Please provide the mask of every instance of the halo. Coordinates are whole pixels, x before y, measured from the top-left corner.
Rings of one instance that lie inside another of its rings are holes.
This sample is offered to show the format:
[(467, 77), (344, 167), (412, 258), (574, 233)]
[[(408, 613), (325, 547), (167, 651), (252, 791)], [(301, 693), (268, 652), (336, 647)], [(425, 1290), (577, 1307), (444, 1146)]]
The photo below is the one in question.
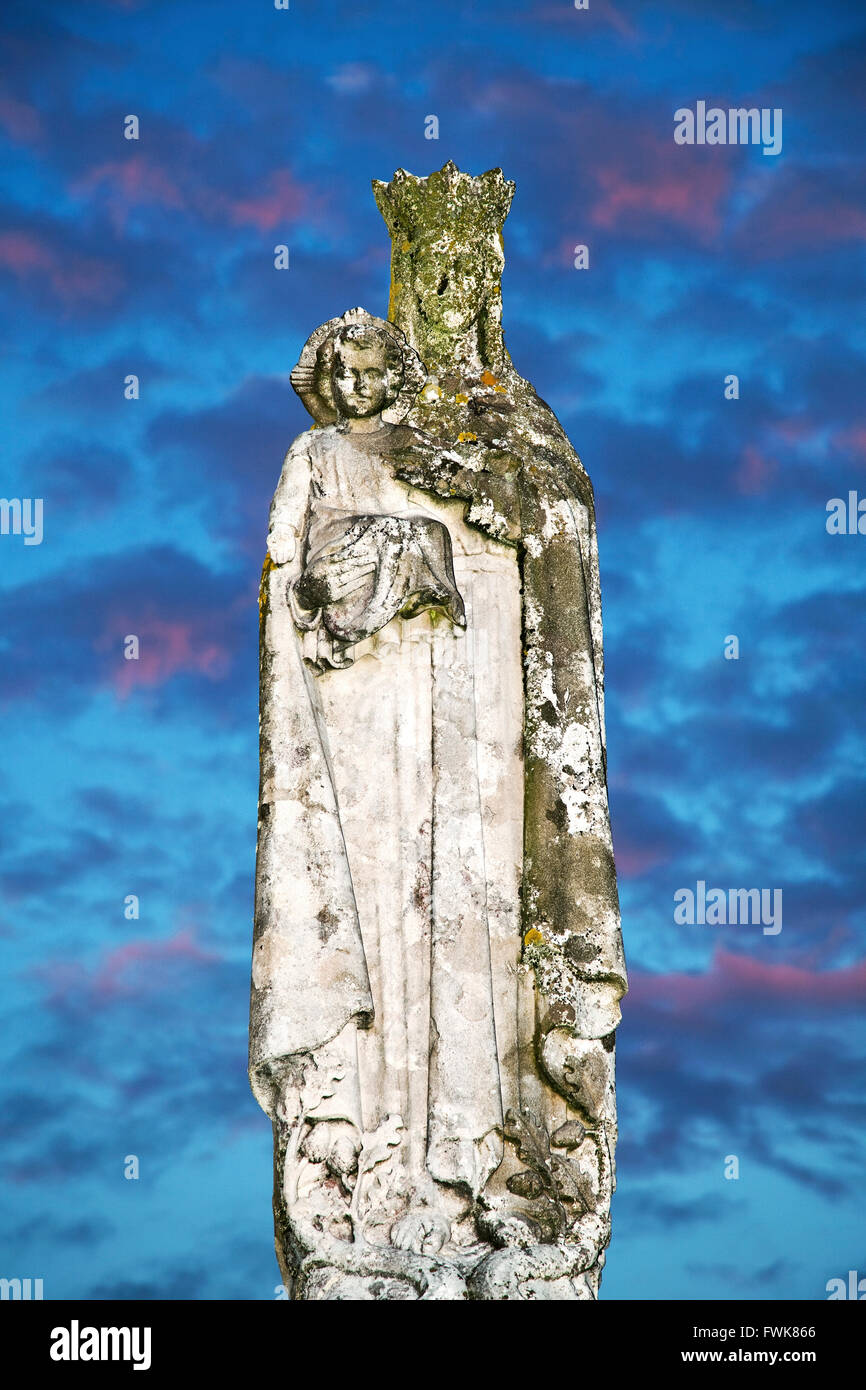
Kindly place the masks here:
[(382, 419), (390, 423), (397, 423), (407, 415), (427, 378), (427, 372), (417, 352), (411, 347), (402, 331), (391, 322), (372, 315), (359, 306), (319, 326), (308, 339), (290, 376), (291, 384), (309, 412), (319, 424), (330, 425), (339, 420), (340, 415), (332, 396), (329, 373), (323, 370), (321, 355), (325, 345), (347, 327), (361, 326), (379, 329), (389, 336), (400, 354), (402, 362), (402, 384), (396, 399), (382, 411)]

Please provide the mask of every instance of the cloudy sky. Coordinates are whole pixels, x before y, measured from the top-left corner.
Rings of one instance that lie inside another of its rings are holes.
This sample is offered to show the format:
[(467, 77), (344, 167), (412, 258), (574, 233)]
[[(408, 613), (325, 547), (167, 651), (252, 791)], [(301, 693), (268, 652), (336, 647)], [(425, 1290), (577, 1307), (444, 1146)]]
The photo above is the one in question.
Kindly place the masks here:
[[(451, 158), (473, 174), (498, 165), (518, 186), (505, 234), (504, 323), (513, 361), (558, 413), (592, 476), (598, 497), (608, 676), (610, 793), (631, 987), (619, 1036), (620, 1173), (604, 1298), (824, 1298), (828, 1279), (866, 1268), (863, 1207), (866, 956), (864, 619), (866, 536), (827, 534), (827, 500), (866, 492), (866, 296), (864, 292), (866, 37), (862, 4), (840, 0), (592, 0), (586, 12), (566, 0), (442, 0), (435, 5), (296, 0), (283, 12), (263, 0), (93, 0), (58, 4), (7, 2), (2, 19), (0, 300), (4, 317), (2, 497), (44, 499), (43, 544), (0, 534), (0, 847), (0, 1128), (0, 1275), (44, 1278), (45, 1296), (269, 1300), (279, 1279), (272, 1249), (270, 1127), (249, 1093), (245, 1065), (257, 781), (257, 593), (268, 507), (286, 446), (308, 421), (287, 377), (310, 330), (353, 304), (386, 311), (389, 243), (369, 186), (401, 166), (424, 175)], [(783, 149), (675, 144), (674, 111), (697, 103), (782, 109)], [(697, 885), (782, 890), (782, 930), (675, 923), (674, 893)], [(290, 270), (274, 270), (275, 244), (290, 246)], [(141, 660), (123, 660), (123, 637), (135, 633)], [(140, 400), (123, 399), (127, 374), (140, 377)], [(574, 269), (575, 245), (590, 246), (589, 269)], [(140, 118), (139, 141), (123, 139), (128, 114)], [(125, 1156), (138, 1155), (140, 1179), (124, 1179)], [(428, 115), (439, 117), (439, 141), (423, 136)], [(123, 915), (128, 894), (141, 900), (138, 920)], [(739, 377), (739, 400), (724, 398), (728, 375)]]

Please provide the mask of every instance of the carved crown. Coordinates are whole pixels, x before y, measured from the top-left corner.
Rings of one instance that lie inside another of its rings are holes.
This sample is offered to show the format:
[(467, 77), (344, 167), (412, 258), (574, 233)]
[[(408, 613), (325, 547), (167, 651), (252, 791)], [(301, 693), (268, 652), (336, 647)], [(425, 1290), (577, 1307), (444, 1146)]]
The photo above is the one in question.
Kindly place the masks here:
[(373, 181), (374, 197), (391, 235), (402, 234), (411, 239), (423, 234), (426, 228), (436, 235), (441, 235), (443, 229), (458, 227), (464, 236), (473, 232), (487, 236), (500, 230), (508, 214), (515, 188), (514, 182), (505, 179), (500, 168), (492, 169), (477, 177), (461, 172), (453, 161), (448, 161), (442, 168), (426, 177), (415, 176), (402, 169), (397, 170), (391, 182)]

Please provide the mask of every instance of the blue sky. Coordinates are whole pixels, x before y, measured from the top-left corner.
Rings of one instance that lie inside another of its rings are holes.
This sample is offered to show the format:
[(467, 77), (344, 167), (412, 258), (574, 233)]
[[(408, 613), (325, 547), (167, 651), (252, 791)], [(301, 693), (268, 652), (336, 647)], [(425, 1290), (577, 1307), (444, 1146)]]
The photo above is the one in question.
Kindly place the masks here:
[[(450, 159), (474, 174), (499, 164), (518, 187), (505, 231), (504, 326), (514, 362), (558, 413), (594, 480), (598, 502), (606, 639), (611, 804), (632, 987), (619, 1036), (620, 1174), (604, 1298), (824, 1298), (827, 1279), (866, 1269), (863, 1206), (866, 957), (864, 615), (866, 537), (826, 534), (826, 501), (866, 487), (865, 157), (866, 26), (860, 4), (699, 0), (652, 3), (445, 3), (428, 7), (293, 1), (287, 13), (258, 2), (7, 4), (2, 17), (0, 303), (4, 316), (0, 496), (44, 498), (44, 543), (0, 535), (0, 703), (7, 737), (0, 769), (0, 1127), (0, 1274), (44, 1279), (46, 1297), (271, 1298), (279, 1278), (272, 1250), (270, 1128), (249, 1093), (245, 1065), (257, 779), (256, 599), (268, 506), (286, 446), (307, 422), (287, 377), (310, 330), (351, 305), (386, 310), (389, 246), (369, 185), (402, 166), (423, 175)], [(674, 144), (674, 110), (697, 102), (783, 109), (783, 152)], [(783, 930), (675, 924), (673, 893), (696, 884), (783, 889)], [(123, 661), (125, 634), (140, 636), (141, 660)], [(291, 270), (274, 271), (275, 244), (290, 246)], [(140, 400), (122, 396), (127, 373), (141, 377)], [(127, 114), (140, 117), (140, 140), (122, 138)], [(572, 267), (577, 243), (590, 246), (589, 270)], [(124, 1180), (125, 1155), (139, 1155), (140, 1179)], [(727, 374), (740, 376), (740, 399), (723, 398)], [(727, 635), (739, 636), (740, 660), (723, 659)], [(126, 895), (139, 895), (140, 919), (124, 918)], [(423, 138), (427, 115), (439, 116), (439, 141)], [(739, 1157), (740, 1178), (724, 1179), (726, 1156)]]

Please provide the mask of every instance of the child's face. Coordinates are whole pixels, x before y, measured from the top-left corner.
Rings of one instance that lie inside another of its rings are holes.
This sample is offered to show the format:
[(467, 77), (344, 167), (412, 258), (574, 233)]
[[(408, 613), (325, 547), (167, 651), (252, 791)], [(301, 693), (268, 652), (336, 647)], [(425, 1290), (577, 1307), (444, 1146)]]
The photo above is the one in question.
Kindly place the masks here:
[(353, 418), (368, 418), (378, 414), (393, 397), (391, 374), (387, 367), (384, 349), (374, 344), (363, 345), (346, 342), (338, 345), (335, 350), (332, 374), (332, 386), (334, 398), (341, 415)]

